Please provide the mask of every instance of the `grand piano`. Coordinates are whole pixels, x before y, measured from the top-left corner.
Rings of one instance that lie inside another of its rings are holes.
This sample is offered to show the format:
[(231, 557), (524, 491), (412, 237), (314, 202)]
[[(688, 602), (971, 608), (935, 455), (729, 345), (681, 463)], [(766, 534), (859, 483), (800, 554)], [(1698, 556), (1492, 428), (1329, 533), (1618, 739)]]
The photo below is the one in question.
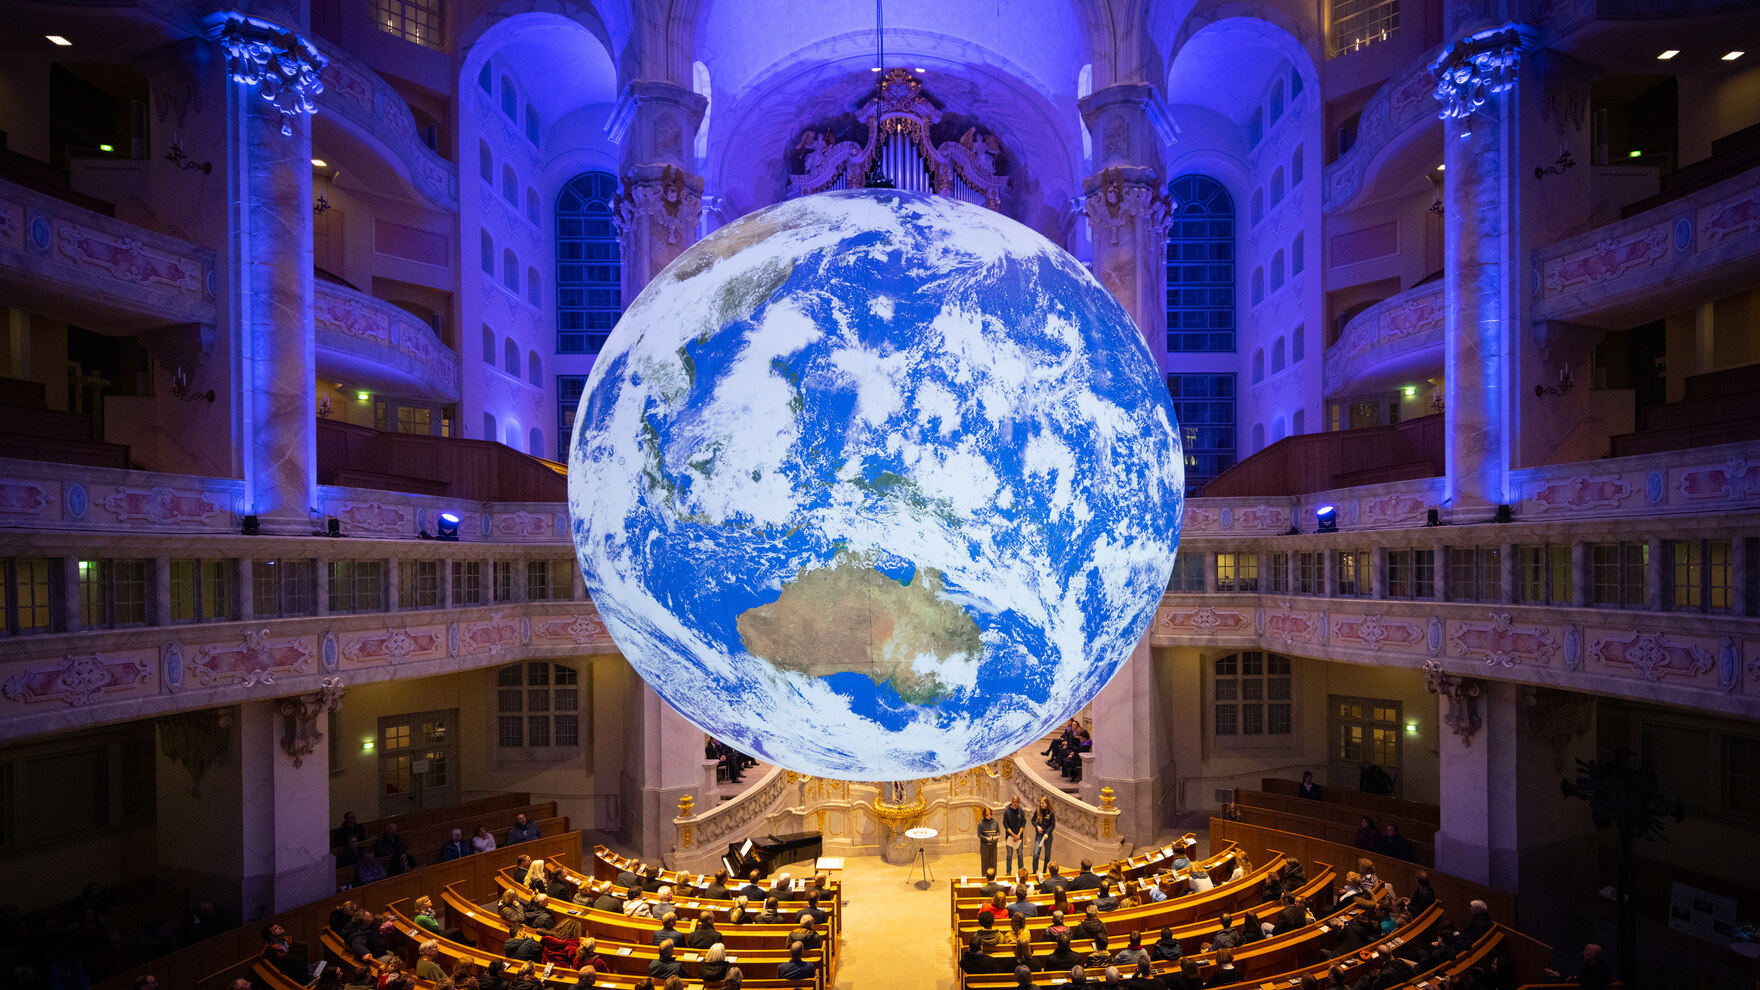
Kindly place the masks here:
[(730, 843), (724, 862), (733, 877), (744, 877), (753, 869), (759, 870), (761, 875), (768, 876), (778, 869), (799, 862), (815, 862), (822, 854), (822, 835), (816, 832), (802, 832), (758, 837), (742, 843)]

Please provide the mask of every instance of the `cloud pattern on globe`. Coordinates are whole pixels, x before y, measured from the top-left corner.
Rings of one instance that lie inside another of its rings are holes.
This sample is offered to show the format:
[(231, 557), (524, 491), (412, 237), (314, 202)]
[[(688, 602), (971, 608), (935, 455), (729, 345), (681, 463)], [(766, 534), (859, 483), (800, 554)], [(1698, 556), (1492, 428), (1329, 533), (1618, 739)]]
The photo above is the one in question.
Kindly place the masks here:
[(1183, 500), (1183, 459), (1170, 401), (1151, 354), (1122, 307), (1076, 260), (1038, 234), (996, 212), (951, 200), (884, 189), (808, 195), (743, 216), (687, 250), (635, 298), (595, 362), (577, 417), (568, 470), (574, 541), (592, 599), (627, 659), (667, 702), (706, 732), (758, 757), (804, 773), (854, 780), (914, 779), (974, 767), (1023, 747), (1091, 700), (1146, 633), (1172, 570)]

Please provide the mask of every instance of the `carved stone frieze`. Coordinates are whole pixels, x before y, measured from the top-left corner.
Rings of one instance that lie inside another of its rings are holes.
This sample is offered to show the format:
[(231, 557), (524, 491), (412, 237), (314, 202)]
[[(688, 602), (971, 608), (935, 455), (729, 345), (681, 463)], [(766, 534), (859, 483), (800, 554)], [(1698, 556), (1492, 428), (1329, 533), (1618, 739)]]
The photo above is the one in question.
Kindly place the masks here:
[(284, 718), (284, 733), (280, 742), (282, 749), (291, 756), (296, 769), (303, 767), (303, 758), (315, 751), (324, 734), (316, 729), (318, 716), (341, 710), (344, 685), (340, 678), (332, 677), (323, 680), (315, 693), (280, 699), (275, 702), (276, 712)]
[(1504, 93), (1514, 85), (1524, 50), (1533, 46), (1525, 26), (1512, 23), (1473, 34), (1461, 39), (1449, 50), (1438, 57), (1429, 67), (1436, 80), (1434, 96), (1442, 105), (1437, 116), (1453, 126), (1461, 137), (1470, 136), (1472, 129), (1471, 119), (1493, 95)]
[(281, 134), (292, 136), (292, 121), (296, 115), (310, 115), (316, 112), (315, 97), (325, 90), (320, 74), (329, 61), (311, 42), (272, 22), (236, 14), (227, 18), (220, 30), (219, 41), (226, 54), (230, 79), (256, 88), (258, 95), (273, 106), (281, 115)]
[(701, 217), (703, 179), (672, 165), (658, 166), (637, 166), (626, 173), (613, 208), (615, 222), (626, 243), (646, 222), (665, 232), (667, 244), (678, 244), (694, 231)]
[(235, 720), (234, 710), (229, 709), (186, 712), (161, 717), (158, 721), (158, 741), (161, 754), (168, 760), (183, 765), (192, 778), (192, 796), (200, 798), (202, 777), (211, 766), (225, 765), (230, 744), (231, 729)]
[(1175, 205), (1162, 189), (1155, 172), (1143, 167), (1113, 166), (1084, 182), (1086, 192), (1085, 211), (1096, 234), (1105, 234), (1111, 244), (1118, 245), (1121, 232), (1134, 222), (1141, 221), (1149, 233), (1156, 236), (1164, 235), (1171, 220)]

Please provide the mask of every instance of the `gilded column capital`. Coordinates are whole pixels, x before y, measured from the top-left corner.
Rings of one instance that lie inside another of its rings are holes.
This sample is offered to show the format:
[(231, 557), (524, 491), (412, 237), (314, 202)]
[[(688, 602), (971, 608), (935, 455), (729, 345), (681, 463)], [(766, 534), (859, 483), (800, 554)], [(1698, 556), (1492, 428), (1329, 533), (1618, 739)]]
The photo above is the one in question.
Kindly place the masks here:
[(316, 112), (314, 98), (325, 90), (320, 75), (328, 60), (312, 43), (278, 24), (236, 12), (225, 14), (216, 37), (226, 54), (228, 74), (231, 80), (255, 87), (259, 95), (281, 114), (281, 134), (292, 136), (292, 122), (295, 115), (310, 115)]
[(1090, 223), (1096, 232), (1109, 234), (1109, 244), (1118, 245), (1121, 231), (1134, 221), (1142, 220), (1151, 234), (1163, 235), (1171, 221), (1175, 203), (1166, 195), (1154, 170), (1141, 166), (1113, 166), (1084, 179), (1084, 208)]
[(1534, 47), (1533, 31), (1526, 25), (1511, 22), (1463, 37), (1431, 63), (1430, 69), (1437, 81), (1433, 94), (1442, 105), (1438, 117), (1456, 127), (1458, 136), (1465, 138), (1472, 133), (1471, 117), (1493, 96), (1507, 91), (1514, 85), (1524, 52)]
[(1448, 700), (1448, 711), (1443, 721), (1462, 741), (1462, 746), (1470, 746), (1472, 738), (1482, 725), (1476, 702), (1482, 688), (1480, 681), (1460, 677), (1447, 673), (1440, 661), (1432, 660), (1423, 664), (1426, 690)]
[(340, 677), (331, 677), (323, 680), (315, 693), (279, 699), (275, 703), (276, 712), (284, 718), (284, 733), (280, 743), (284, 751), (291, 755), (295, 769), (303, 767), (303, 758), (314, 752), (324, 735), (315, 728), (318, 716), (340, 710), (345, 689)]
[(626, 171), (613, 207), (614, 221), (627, 246), (631, 237), (640, 232), (644, 223), (650, 223), (665, 233), (668, 246), (692, 239), (703, 209), (703, 179), (674, 165), (637, 165)]

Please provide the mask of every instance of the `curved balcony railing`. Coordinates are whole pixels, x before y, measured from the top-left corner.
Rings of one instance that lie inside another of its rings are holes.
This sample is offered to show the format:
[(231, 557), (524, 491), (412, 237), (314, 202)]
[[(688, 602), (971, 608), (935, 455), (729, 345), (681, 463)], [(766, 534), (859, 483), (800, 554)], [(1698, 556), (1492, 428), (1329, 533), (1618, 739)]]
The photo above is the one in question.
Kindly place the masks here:
[(1435, 350), (1439, 371), (1444, 332), (1446, 309), (1442, 281), (1435, 281), (1401, 292), (1363, 311), (1349, 321), (1339, 339), (1326, 350), (1323, 363), (1325, 393), (1330, 396), (1347, 393), (1360, 384), (1376, 369), (1394, 361), (1409, 366), (1412, 356), (1425, 351)]
[(425, 323), (398, 307), (353, 289), (319, 280), (314, 285), (314, 322), (317, 368), (319, 373), (382, 387), (397, 394), (451, 401), (459, 397), (457, 356), (445, 346)]
[(414, 118), (404, 100), (379, 76), (359, 60), (324, 39), (312, 39), (329, 61), (322, 72), (323, 92), (316, 98), (320, 112), (348, 120), (360, 134), (381, 144), (391, 157), (402, 163), (411, 184), (433, 205), (452, 212), (458, 209), (458, 179), (456, 166), (442, 158), (419, 139)]
[(82, 310), (109, 310), (142, 326), (171, 323), (215, 324), (215, 253), (175, 237), (166, 236), (0, 179), (0, 281), (11, 280), (76, 297)]
[(1371, 97), (1360, 116), (1356, 141), (1349, 151), (1324, 168), (1322, 173), (1323, 207), (1328, 212), (1342, 208), (1357, 198), (1367, 185), (1371, 165), (1397, 138), (1414, 129), (1436, 125), (1435, 80), (1428, 66), (1431, 55), (1427, 53), (1417, 66), (1392, 78)]

